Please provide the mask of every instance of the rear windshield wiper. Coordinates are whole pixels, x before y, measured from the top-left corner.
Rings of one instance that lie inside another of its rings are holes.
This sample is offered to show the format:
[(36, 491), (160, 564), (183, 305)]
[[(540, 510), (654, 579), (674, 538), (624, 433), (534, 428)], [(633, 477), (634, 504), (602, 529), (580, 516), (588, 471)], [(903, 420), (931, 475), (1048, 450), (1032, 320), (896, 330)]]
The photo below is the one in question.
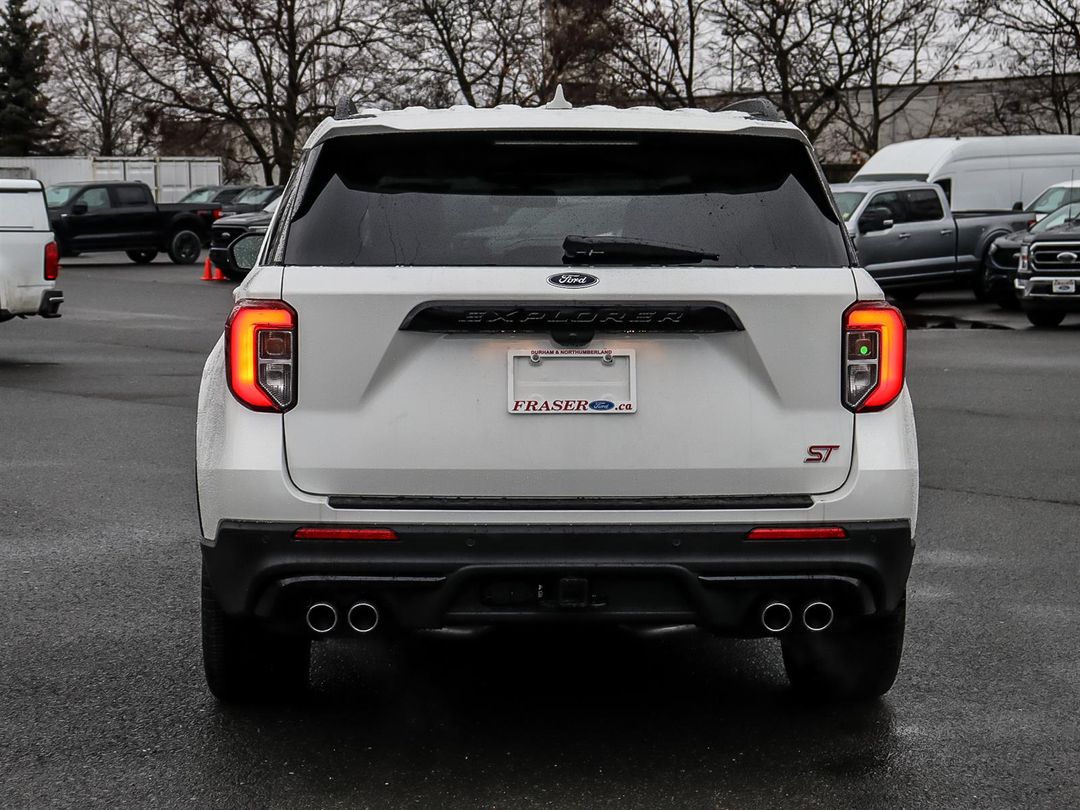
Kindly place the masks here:
[(699, 262), (705, 260), (719, 260), (719, 256), (699, 249), (677, 245), (625, 237), (603, 236), (585, 236), (570, 235), (563, 240), (564, 264), (597, 264), (626, 262), (630, 263)]

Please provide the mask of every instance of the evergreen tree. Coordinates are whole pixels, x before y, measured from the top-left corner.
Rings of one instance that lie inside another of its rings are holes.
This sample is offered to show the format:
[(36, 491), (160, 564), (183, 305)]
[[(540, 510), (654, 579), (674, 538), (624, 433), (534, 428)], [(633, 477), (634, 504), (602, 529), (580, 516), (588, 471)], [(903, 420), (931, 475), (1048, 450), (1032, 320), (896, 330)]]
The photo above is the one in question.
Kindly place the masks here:
[(55, 130), (56, 124), (49, 112), (44, 89), (48, 77), (47, 62), (47, 42), (43, 23), (33, 19), (36, 10), (24, 0), (8, 0), (6, 9), (0, 10), (0, 156), (23, 156), (56, 151)]

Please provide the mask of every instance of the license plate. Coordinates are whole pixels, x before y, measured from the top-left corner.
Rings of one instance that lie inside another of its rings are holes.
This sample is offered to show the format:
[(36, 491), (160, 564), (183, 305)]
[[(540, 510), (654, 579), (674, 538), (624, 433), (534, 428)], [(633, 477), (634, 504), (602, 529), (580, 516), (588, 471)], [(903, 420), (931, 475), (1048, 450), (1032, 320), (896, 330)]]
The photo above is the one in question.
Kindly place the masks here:
[(635, 413), (637, 409), (636, 390), (635, 351), (631, 349), (556, 349), (510, 350), (508, 354), (508, 411), (513, 414), (576, 414), (599, 415)]
[(1052, 292), (1056, 294), (1073, 294), (1076, 290), (1076, 284), (1075, 280), (1070, 279), (1068, 280), (1054, 280), (1052, 283)]

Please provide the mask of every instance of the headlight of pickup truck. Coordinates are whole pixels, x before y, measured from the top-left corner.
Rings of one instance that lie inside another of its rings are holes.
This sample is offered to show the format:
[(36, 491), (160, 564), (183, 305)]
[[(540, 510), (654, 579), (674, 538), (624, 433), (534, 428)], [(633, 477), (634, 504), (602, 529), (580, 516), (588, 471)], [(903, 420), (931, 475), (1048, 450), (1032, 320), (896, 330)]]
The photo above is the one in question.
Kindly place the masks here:
[(1030, 246), (1026, 245), (1021, 247), (1019, 256), (1018, 269), (1018, 273), (1025, 273), (1029, 272), (1029, 264)]

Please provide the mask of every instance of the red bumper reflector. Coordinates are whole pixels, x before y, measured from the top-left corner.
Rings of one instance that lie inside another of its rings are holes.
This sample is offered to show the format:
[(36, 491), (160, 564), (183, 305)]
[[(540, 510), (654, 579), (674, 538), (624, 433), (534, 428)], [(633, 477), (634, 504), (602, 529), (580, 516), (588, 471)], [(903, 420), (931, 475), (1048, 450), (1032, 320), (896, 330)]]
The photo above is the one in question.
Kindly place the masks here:
[(328, 528), (306, 527), (297, 529), (294, 533), (294, 539), (308, 540), (397, 540), (398, 536), (394, 530), (374, 528), (359, 529), (355, 528)]
[(801, 540), (824, 539), (846, 539), (847, 535), (845, 530), (840, 527), (809, 527), (803, 528), (785, 527), (783, 528), (757, 528), (750, 531), (746, 538), (750, 540)]

